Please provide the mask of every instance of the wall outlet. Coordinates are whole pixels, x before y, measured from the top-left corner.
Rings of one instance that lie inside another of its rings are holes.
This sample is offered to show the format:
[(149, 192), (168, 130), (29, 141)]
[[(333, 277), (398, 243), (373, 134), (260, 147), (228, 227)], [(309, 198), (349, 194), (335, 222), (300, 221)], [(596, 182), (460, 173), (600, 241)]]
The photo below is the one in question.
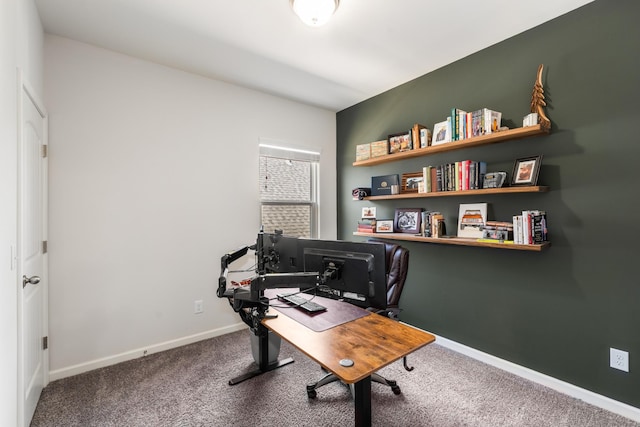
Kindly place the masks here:
[(625, 372), (629, 372), (629, 352), (613, 348), (610, 348), (610, 367), (621, 370)]
[(197, 314), (203, 313), (204, 309), (203, 308), (203, 300), (196, 300), (194, 303), (194, 313)]

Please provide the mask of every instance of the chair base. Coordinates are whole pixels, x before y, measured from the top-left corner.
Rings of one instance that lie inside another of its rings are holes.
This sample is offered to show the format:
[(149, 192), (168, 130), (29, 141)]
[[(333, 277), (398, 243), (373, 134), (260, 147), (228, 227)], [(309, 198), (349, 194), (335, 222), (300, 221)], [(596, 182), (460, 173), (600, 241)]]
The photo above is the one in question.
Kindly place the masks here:
[[(309, 384), (306, 386), (308, 398), (312, 399), (317, 397), (317, 389), (327, 384), (334, 383), (332, 382), (340, 381), (339, 378), (332, 373), (328, 373), (316, 382)], [(394, 394), (398, 395), (401, 394), (401, 389), (394, 380), (389, 380), (374, 372), (371, 376), (371, 381), (379, 383), (390, 387)], [(353, 389), (353, 384), (349, 384), (341, 383), (350, 387), (351, 392), (353, 397), (354, 394)]]

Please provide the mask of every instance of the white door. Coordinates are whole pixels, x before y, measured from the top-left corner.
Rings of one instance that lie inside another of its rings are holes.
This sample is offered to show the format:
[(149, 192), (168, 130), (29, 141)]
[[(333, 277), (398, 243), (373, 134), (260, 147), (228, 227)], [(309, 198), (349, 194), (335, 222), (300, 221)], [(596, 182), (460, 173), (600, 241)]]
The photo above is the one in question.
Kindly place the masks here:
[(18, 382), (19, 426), (29, 426), (42, 390), (48, 380), (48, 363), (46, 349), (43, 345), (47, 327), (47, 258), (45, 253), (47, 168), (46, 153), (46, 115), (41, 103), (26, 83), (21, 80), (20, 87), (18, 162), (18, 256), (19, 287), (18, 296)]

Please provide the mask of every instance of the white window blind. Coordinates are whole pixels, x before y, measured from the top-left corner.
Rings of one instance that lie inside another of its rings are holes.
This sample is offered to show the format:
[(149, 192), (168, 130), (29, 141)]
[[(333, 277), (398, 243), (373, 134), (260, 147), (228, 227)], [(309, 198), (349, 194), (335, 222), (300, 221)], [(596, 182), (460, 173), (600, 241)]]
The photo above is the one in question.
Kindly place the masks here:
[(272, 232), (278, 229), (288, 236), (312, 238), (317, 237), (318, 231), (317, 216), (317, 195), (318, 169), (320, 154), (316, 152), (292, 148), (261, 142), (260, 146), (259, 173), (261, 212), (261, 222), (265, 232)]

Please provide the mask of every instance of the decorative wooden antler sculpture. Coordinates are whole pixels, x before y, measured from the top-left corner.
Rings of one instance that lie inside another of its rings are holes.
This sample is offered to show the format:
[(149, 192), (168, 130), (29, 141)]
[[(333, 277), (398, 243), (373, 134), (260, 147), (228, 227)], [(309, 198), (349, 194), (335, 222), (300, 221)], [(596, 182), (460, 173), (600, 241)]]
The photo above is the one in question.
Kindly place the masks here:
[(542, 82), (542, 78), (543, 64), (540, 64), (538, 68), (537, 77), (532, 93), (531, 108), (531, 113), (537, 113), (541, 127), (547, 131), (550, 131), (551, 123), (547, 116), (546, 116), (544, 108), (546, 105), (543, 86)]

